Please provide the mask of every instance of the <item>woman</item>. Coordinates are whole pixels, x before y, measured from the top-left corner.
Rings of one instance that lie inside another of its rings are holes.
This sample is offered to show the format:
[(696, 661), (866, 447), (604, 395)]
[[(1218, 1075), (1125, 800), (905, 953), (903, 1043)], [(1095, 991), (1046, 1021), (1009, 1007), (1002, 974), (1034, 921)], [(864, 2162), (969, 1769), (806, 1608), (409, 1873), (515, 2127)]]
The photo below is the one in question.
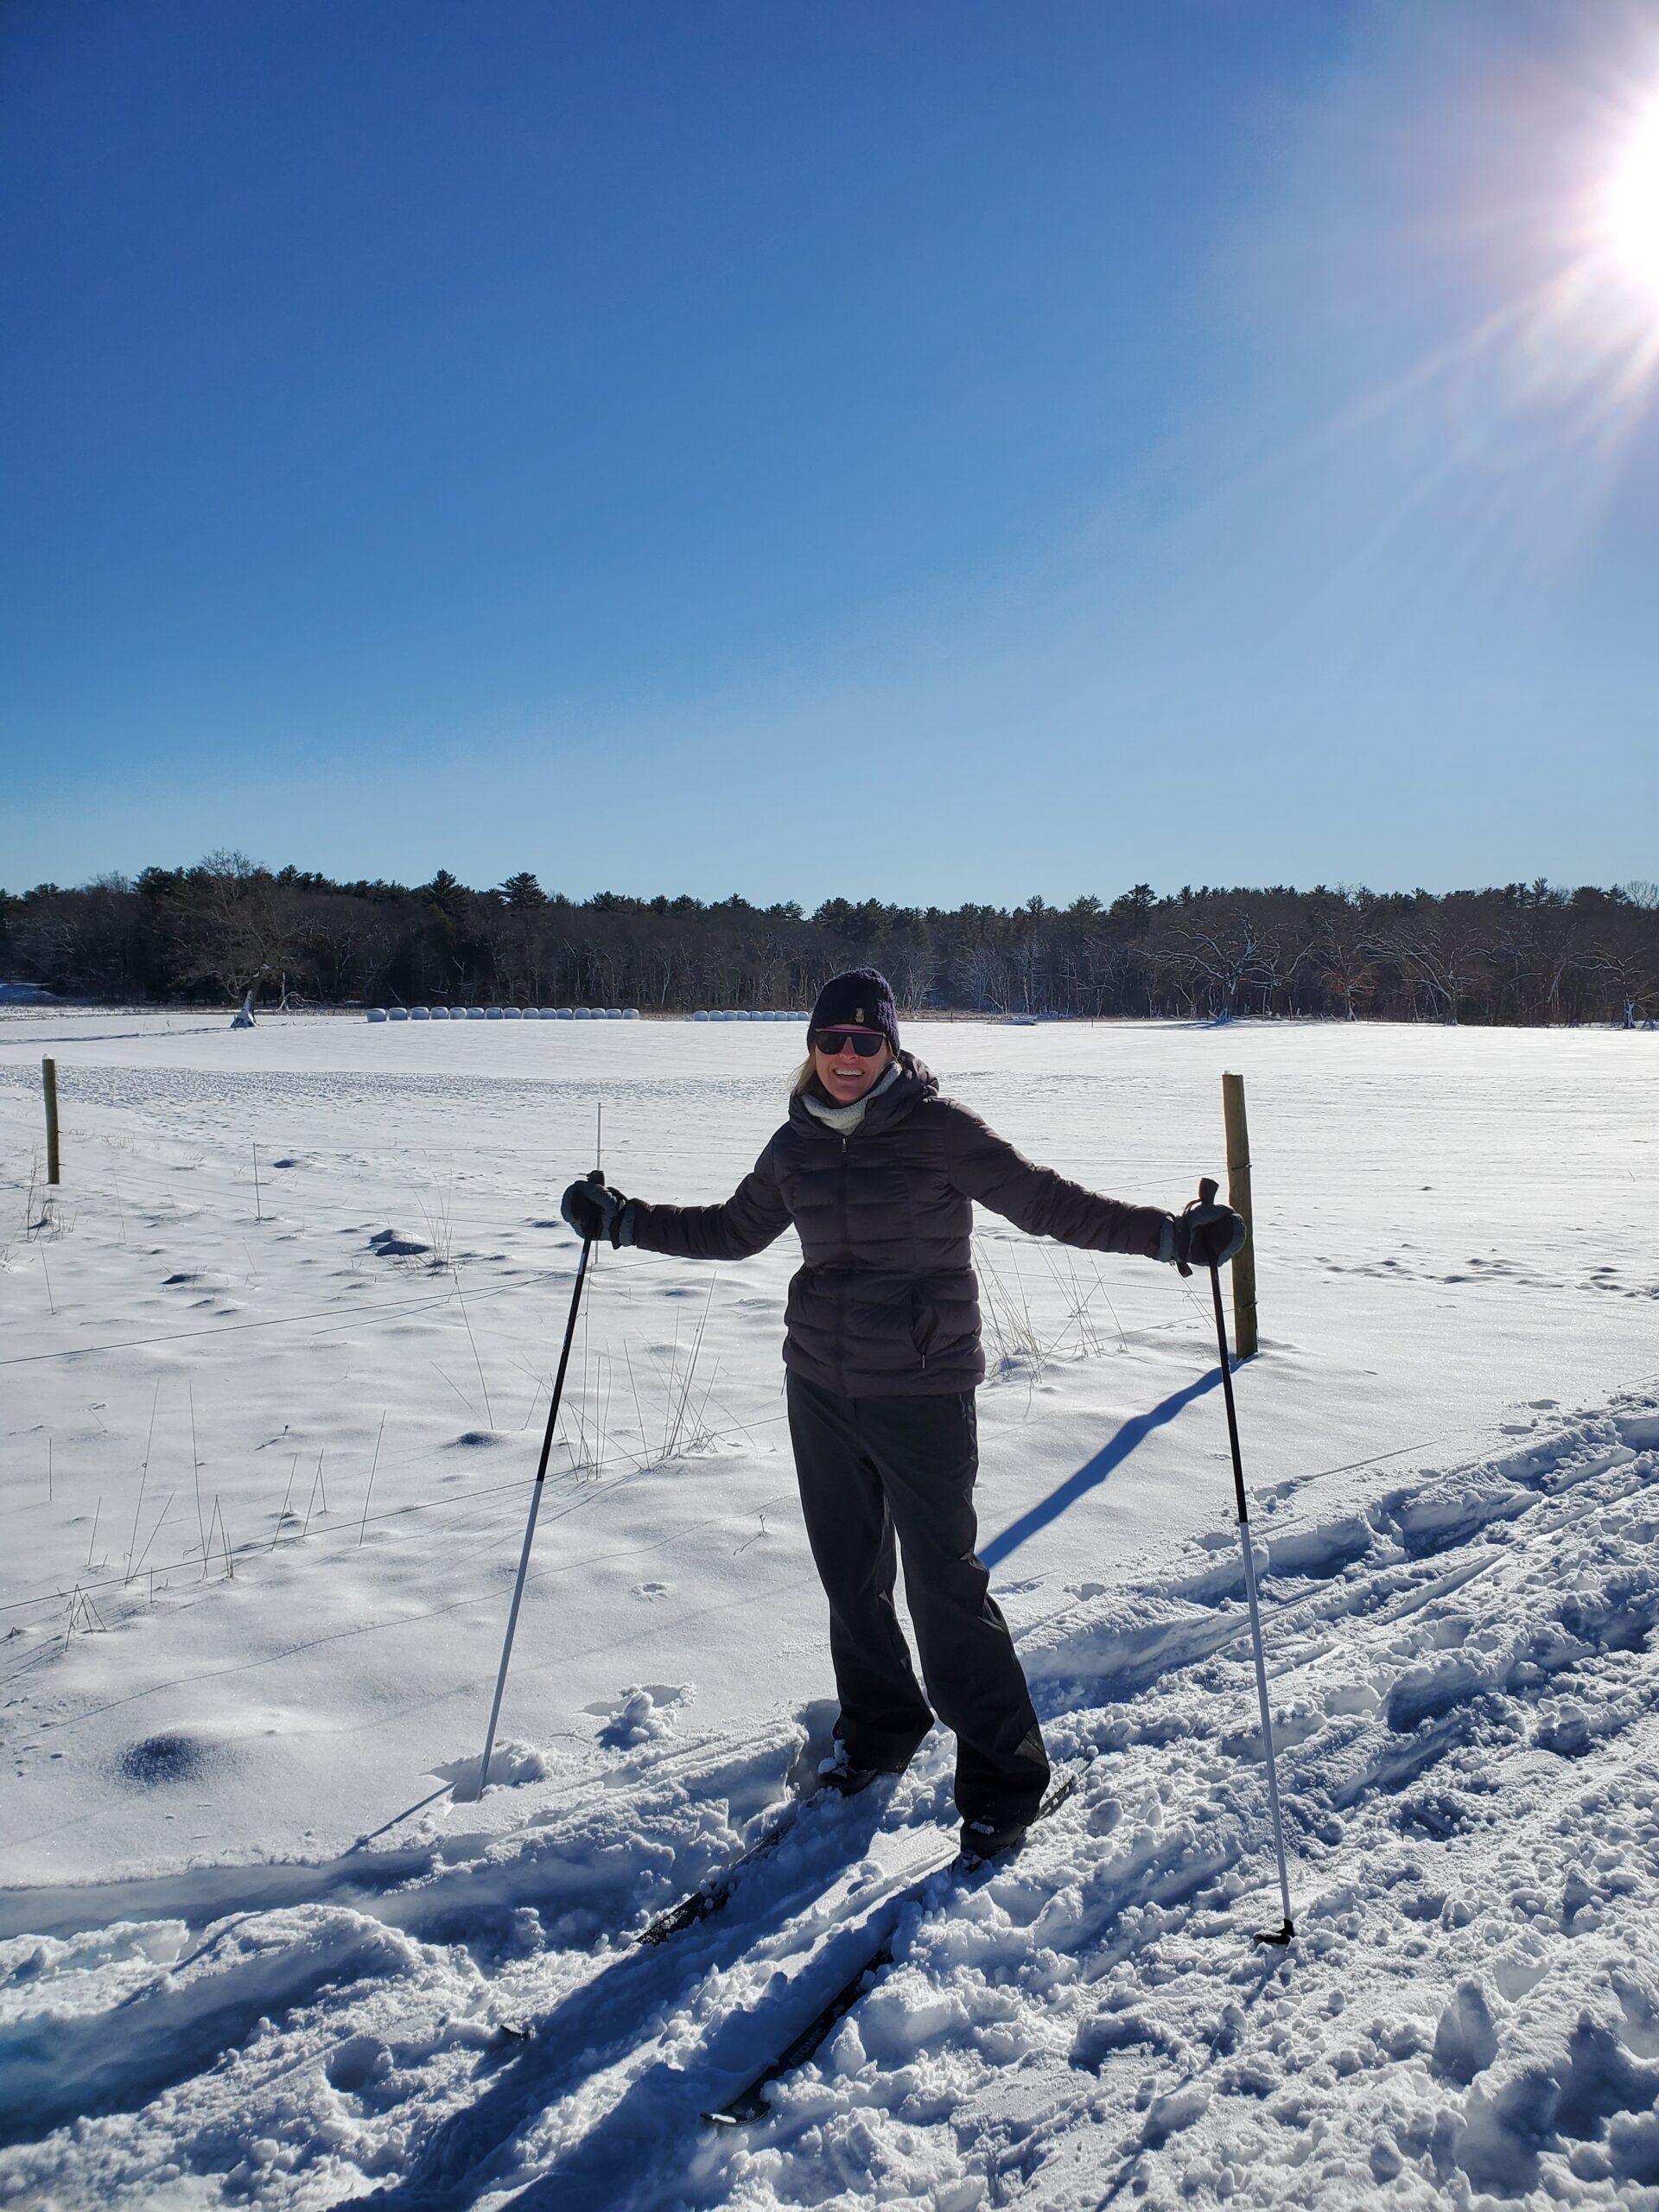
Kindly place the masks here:
[[(1023, 1673), (976, 1548), (976, 1388), (985, 1374), (969, 1242), (976, 1199), (1031, 1233), (1088, 1249), (1205, 1266), (1230, 1257), (1243, 1243), (1243, 1222), (1224, 1206), (1190, 1207), (1183, 1216), (1117, 1203), (1028, 1162), (967, 1109), (941, 1096), (935, 1077), (899, 1045), (893, 995), (878, 971), (860, 969), (836, 976), (818, 995), (787, 1119), (733, 1196), (721, 1205), (684, 1208), (632, 1199), (588, 1181), (564, 1192), (563, 1216), (577, 1235), (680, 1257), (732, 1261), (759, 1252), (794, 1224), (804, 1259), (789, 1289), (785, 1351), (791, 1433), (808, 1537), (830, 1605), (831, 1650), (840, 1702), (835, 1756), (823, 1768), (825, 1783), (849, 1793), (906, 1766), (937, 1716), (957, 1734), (956, 1797), (965, 1852), (984, 1858), (1015, 1848), (1042, 1801), (1050, 1770)], [(918, 1686), (893, 1605), (897, 1539), (926, 1691)]]

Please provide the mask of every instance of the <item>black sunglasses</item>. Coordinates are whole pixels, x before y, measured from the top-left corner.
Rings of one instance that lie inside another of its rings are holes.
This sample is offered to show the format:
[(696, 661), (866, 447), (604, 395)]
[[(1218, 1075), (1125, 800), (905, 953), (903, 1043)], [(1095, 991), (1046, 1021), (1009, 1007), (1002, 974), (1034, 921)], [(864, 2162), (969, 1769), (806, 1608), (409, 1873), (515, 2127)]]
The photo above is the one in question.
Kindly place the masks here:
[(811, 1042), (815, 1050), (828, 1056), (836, 1055), (849, 1045), (860, 1058), (874, 1058), (884, 1046), (886, 1040), (881, 1033), (859, 1031), (822, 1030), (813, 1033)]

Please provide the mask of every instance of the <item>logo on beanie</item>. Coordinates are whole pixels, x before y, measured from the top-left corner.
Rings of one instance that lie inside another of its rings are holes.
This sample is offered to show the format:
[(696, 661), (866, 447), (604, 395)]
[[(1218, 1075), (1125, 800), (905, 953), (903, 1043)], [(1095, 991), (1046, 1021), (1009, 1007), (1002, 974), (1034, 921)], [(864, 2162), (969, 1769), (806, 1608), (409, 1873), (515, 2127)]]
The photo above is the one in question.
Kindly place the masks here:
[(855, 1008), (854, 1017), (855, 1023), (859, 1026), (865, 1026), (867, 1019), (865, 1008), (861, 1005)]

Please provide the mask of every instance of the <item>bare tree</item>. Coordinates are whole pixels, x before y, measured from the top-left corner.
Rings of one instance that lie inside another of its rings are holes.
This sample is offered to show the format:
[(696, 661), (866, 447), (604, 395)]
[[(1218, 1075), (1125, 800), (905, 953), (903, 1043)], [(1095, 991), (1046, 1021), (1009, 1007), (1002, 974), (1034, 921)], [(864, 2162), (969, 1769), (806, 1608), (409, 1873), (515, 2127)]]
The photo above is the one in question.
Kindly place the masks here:
[(234, 1001), (278, 980), (299, 965), (303, 948), (300, 913), (288, 887), (239, 852), (218, 849), (178, 878), (166, 898), (172, 922), (175, 979), (188, 988), (213, 983)]
[(1476, 904), (1467, 894), (1452, 894), (1439, 901), (1421, 892), (1409, 903), (1409, 911), (1388, 927), (1382, 941), (1406, 979), (1422, 991), (1429, 1011), (1451, 1026), (1459, 1023), (1462, 1008), (1477, 984), (1488, 973), (1485, 945), (1491, 932), (1482, 928)]
[(1641, 909), (1628, 906), (1612, 910), (1606, 918), (1593, 957), (1594, 971), (1612, 995), (1617, 1017), (1624, 1029), (1630, 1030), (1659, 1014), (1659, 944)]
[(1268, 938), (1248, 909), (1230, 908), (1204, 915), (1176, 928), (1171, 939), (1175, 961), (1189, 978), (1195, 1001), (1202, 995), (1218, 1019), (1230, 1019), (1243, 1009), (1241, 1001), (1250, 990), (1269, 985), (1275, 972)]
[(1321, 986), (1336, 1002), (1346, 1021), (1357, 1020), (1360, 1007), (1370, 1001), (1376, 990), (1378, 949), (1376, 922), (1368, 893), (1350, 894), (1341, 890), (1325, 896), (1316, 908), (1313, 939), (1309, 950), (1313, 967)]

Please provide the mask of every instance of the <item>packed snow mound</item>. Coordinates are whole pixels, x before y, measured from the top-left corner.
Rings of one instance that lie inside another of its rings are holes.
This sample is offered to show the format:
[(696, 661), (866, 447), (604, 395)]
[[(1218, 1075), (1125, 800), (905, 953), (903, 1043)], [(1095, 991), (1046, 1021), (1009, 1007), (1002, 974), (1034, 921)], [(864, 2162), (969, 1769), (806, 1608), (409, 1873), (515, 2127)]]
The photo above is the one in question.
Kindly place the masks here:
[(691, 1701), (695, 1693), (689, 1686), (637, 1685), (624, 1690), (613, 1704), (593, 1708), (605, 1719), (597, 1739), (605, 1749), (614, 1751), (630, 1750), (665, 1738), (675, 1732), (677, 1709)]
[(369, 1247), (378, 1257), (391, 1259), (416, 1258), (429, 1255), (432, 1250), (430, 1243), (394, 1228), (385, 1228), (372, 1235), (368, 1240)]
[[(513, 1739), (497, 1740), (491, 1749), (487, 1787), (509, 1787), (545, 1780), (550, 1770), (547, 1755), (536, 1746)], [(437, 1779), (450, 1784), (455, 1802), (474, 1802), (478, 1799), (481, 1748), (476, 1753), (434, 1765), (430, 1771)]]

